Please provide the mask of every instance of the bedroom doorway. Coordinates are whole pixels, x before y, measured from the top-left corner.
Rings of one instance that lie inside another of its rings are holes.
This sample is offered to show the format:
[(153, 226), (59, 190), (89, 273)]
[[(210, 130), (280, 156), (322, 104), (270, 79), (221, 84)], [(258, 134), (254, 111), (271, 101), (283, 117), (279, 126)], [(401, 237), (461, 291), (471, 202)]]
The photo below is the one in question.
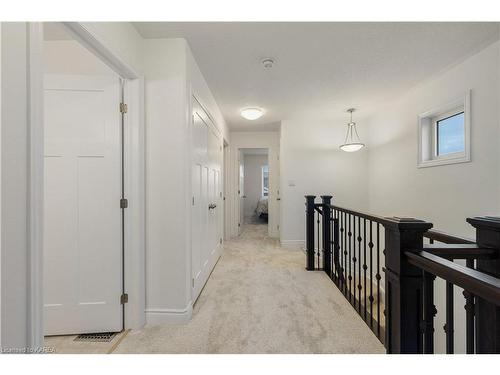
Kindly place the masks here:
[(269, 188), (269, 150), (266, 148), (241, 148), (239, 151), (239, 174), (240, 230), (240, 234), (244, 226), (251, 226), (255, 229), (261, 229), (263, 233), (267, 233), (269, 216), (268, 208)]

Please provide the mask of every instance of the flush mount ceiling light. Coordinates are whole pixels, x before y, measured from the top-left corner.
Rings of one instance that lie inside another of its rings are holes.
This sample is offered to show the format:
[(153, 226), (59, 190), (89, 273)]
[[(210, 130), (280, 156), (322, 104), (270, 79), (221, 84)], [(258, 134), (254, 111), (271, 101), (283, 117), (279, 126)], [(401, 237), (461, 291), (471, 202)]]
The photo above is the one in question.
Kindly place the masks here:
[(246, 108), (242, 109), (240, 113), (242, 117), (248, 120), (255, 120), (261, 117), (264, 113), (264, 111), (262, 109), (254, 107), (250, 107), (252, 108)]
[(350, 114), (350, 121), (347, 125), (348, 127), (344, 143), (340, 147), (341, 150), (348, 152), (354, 152), (359, 150), (365, 146), (365, 144), (361, 142), (358, 134), (356, 128), (356, 123), (352, 119), (352, 113), (356, 110), (353, 108), (351, 108), (346, 111)]

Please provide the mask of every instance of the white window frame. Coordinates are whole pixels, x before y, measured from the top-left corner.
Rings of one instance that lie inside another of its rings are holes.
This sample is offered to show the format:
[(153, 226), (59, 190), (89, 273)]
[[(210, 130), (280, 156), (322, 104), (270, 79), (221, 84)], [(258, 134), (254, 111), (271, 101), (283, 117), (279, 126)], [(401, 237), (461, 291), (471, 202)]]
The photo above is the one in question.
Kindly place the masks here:
[[(261, 197), (268, 197), (269, 195), (269, 166), (267, 165), (262, 165), (261, 168)], [(264, 193), (264, 169), (267, 168), (268, 178), (268, 191), (266, 196)]]
[[(459, 163), (471, 162), (470, 141), (470, 130), (471, 126), (470, 107), (470, 89), (461, 97), (439, 107), (421, 114), (418, 117), (418, 156), (417, 167), (420, 168)], [(457, 114), (464, 112), (464, 151), (441, 155), (437, 155), (438, 138), (438, 133), (437, 125), (439, 121)]]

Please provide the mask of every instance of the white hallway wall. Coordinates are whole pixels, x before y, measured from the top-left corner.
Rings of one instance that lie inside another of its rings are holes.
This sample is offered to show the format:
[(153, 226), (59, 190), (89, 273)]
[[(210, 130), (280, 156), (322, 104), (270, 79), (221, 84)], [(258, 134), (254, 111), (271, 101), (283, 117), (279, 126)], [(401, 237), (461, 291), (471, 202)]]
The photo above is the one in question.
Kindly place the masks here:
[(244, 155), (244, 193), (246, 197), (244, 204), (244, 217), (251, 217), (254, 213), (258, 202), (262, 195), (262, 167), (268, 164), (268, 159), (267, 155)]
[[(463, 236), (476, 237), (473, 228), (464, 221), (468, 217), (483, 215), (499, 216), (500, 212), (500, 140), (498, 103), (500, 99), (499, 90), (499, 43), (496, 42), (468, 59), (414, 88), (404, 95), (381, 107), (369, 120), (370, 135), (369, 142), (369, 206), (371, 212), (386, 216), (414, 217), (432, 222), (436, 229)], [(417, 118), (419, 114), (448, 102), (462, 95), (471, 89), (471, 142), (472, 162), (426, 168), (417, 168)], [(464, 300), (460, 289), (455, 287), (455, 351), (464, 353), (465, 349), (465, 319)], [(436, 300), (445, 301), (445, 284), (439, 278), (435, 285)], [(445, 305), (437, 304), (436, 327), (442, 327), (445, 321)], [(444, 334), (439, 329), (435, 337), (436, 352), (445, 352)]]
[(78, 42), (74, 40), (61, 40), (57, 41), (44, 41), (43, 46), (44, 50), (43, 62), (44, 60), (44, 73), (49, 74), (86, 75), (97, 76), (102, 76), (117, 75), (112, 70), (98, 59)]
[[(369, 195), (370, 211), (383, 215), (399, 215), (415, 217), (433, 222), (436, 228), (453, 233), (470, 236), (474, 234), (473, 228), (465, 222), (465, 218), (476, 215), (498, 214), (500, 207), (499, 178), (500, 152), (498, 103), (499, 99), (499, 46), (497, 42), (438, 76), (416, 87), (404, 95), (381, 107), (369, 120), (370, 137), (369, 142)], [(471, 90), (471, 142), (472, 162), (425, 168), (417, 168), (417, 118), (419, 114), (460, 97), (469, 89)]]
[(227, 128), (220, 111), (184, 39), (152, 39), (144, 41), (144, 62), (146, 82), (147, 190), (147, 235), (146, 258), (146, 321), (151, 324), (186, 322), (190, 318), (192, 310), (191, 281), (191, 153), (191, 95), (195, 95), (211, 114), (223, 136), (228, 137)]
[(28, 268), (29, 261), (28, 246), (28, 203), (27, 199), (28, 185), (28, 159), (27, 86), (27, 47), (26, 42), (27, 32), (26, 23), (4, 23), (0, 24), (2, 29), (1, 56), (2, 81), (1, 146), (1, 198), (2, 202), (1, 233), (2, 240), (1, 245), (1, 307), (1, 342), (3, 347), (25, 347), (28, 342), (28, 323), (29, 307), (27, 303), (29, 279)]
[[(305, 195), (316, 195), (318, 203), (321, 195), (332, 195), (334, 204), (341, 206), (365, 211), (368, 207), (368, 154), (365, 149), (355, 153), (345, 153), (338, 148), (345, 136), (346, 127), (342, 121), (332, 121), (309, 119), (283, 120), (281, 130), (281, 154), (280, 158), (281, 168), (281, 219), (281, 241), (283, 245), (300, 248), (304, 246), (305, 234)], [(366, 136), (366, 128), (361, 121), (358, 130), (361, 137)]]

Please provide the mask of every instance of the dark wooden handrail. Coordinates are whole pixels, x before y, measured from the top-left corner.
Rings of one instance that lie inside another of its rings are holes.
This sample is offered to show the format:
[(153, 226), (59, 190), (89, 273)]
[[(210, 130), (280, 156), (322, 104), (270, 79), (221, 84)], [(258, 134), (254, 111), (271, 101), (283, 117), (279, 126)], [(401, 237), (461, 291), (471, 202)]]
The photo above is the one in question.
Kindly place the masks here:
[(420, 251), (414, 252), (408, 251), (404, 254), (408, 257), (408, 262), (430, 273), (464, 289), (473, 294), (500, 306), (500, 279), (461, 265), (424, 251)]
[(339, 211), (356, 216), (382, 224), (387, 224), (385, 223), (391, 222), (391, 218), (384, 217), (376, 215), (366, 213), (349, 209), (333, 205), (330, 205), (330, 208)]
[(475, 244), (450, 244), (442, 243), (440, 244), (428, 244), (424, 245), (423, 250), (435, 255), (448, 259), (494, 259), (498, 257), (498, 251), (493, 248), (482, 248)]
[(435, 229), (431, 229), (424, 233), (424, 237), (429, 239), (435, 241), (441, 242), (447, 244), (475, 244), (476, 240), (463, 237), (455, 236)]

